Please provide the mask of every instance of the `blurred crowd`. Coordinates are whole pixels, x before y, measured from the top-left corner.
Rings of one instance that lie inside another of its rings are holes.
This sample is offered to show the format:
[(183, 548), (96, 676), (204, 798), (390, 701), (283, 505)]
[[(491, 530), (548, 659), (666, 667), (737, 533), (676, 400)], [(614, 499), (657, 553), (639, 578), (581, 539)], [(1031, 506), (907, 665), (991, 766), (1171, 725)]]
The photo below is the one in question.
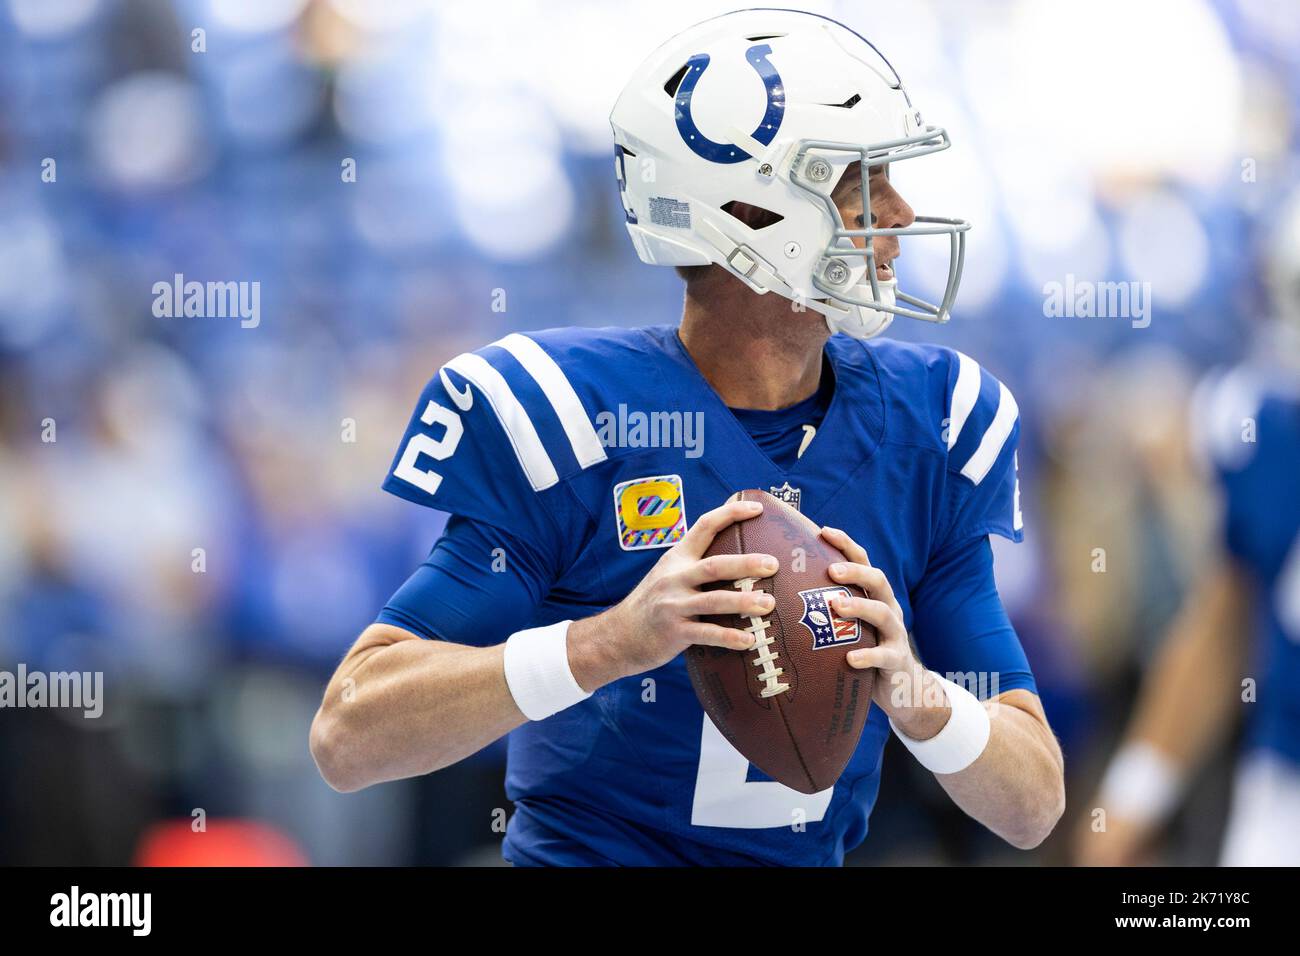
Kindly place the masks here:
[[(641, 267), (623, 233), (605, 118), (628, 68), (674, 31), (733, 4), (495, 3), (335, 0), (0, 0), (0, 669), (104, 671), (107, 702), (98, 721), (55, 710), (0, 712), (0, 863), (124, 863), (151, 858), (170, 820), (248, 821), (277, 833), (283, 856), (319, 864), (480, 863), (499, 859), (502, 747), (432, 776), (342, 797), (321, 783), (307, 751), (307, 729), (332, 665), (434, 543), (443, 520), (378, 490), (417, 393), (443, 360), (512, 331), (558, 326), (675, 322), (682, 289), (672, 270)], [(1213, 536), (1214, 510), (1188, 444), (1190, 395), (1205, 370), (1243, 358), (1270, 308), (1260, 276), (1271, 216), (1300, 168), (1300, 8), (1261, 0), (1045, 1), (802, 3), (847, 22), (885, 50), (929, 119), (949, 127), (954, 150), (899, 177), (918, 213), (967, 216), (976, 224), (954, 321), (942, 329), (895, 322), (890, 334), (950, 344), (974, 356), (1014, 390), (1023, 414), (1020, 463), (1027, 541), (998, 549), (998, 576), (1080, 795), (1093, 791), (1098, 761), (1126, 716), (1138, 678)], [(892, 749), (872, 836), (850, 862), (1063, 861), (1062, 840), (1020, 856), (964, 820), (926, 775)], [(1068, 279), (1151, 283), (1151, 321), (1047, 315), (1043, 287)], [(261, 318), (158, 316), (156, 284), (184, 281), (258, 283)], [(1166, 851), (1177, 862), (1212, 862), (1226, 783), (1208, 770)], [(938, 264), (905, 246), (899, 269), (925, 283)]]

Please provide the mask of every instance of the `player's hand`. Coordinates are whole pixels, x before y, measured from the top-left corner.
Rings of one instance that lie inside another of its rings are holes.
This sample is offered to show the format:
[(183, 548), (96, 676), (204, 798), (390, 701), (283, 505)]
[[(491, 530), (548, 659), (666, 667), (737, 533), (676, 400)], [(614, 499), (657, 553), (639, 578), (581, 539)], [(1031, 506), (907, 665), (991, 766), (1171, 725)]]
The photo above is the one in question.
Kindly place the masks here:
[(866, 592), (867, 598), (838, 596), (831, 599), (831, 608), (839, 617), (860, 619), (874, 627), (878, 635), (877, 647), (850, 650), (845, 659), (851, 666), (861, 669), (876, 668), (878, 672), (873, 691), (873, 699), (890, 717), (897, 717), (910, 706), (920, 706), (922, 680), (925, 670), (913, 654), (904, 623), (902, 610), (884, 573), (871, 565), (867, 552), (842, 530), (824, 526), (820, 536), (846, 556), (849, 561), (830, 565), (830, 575), (836, 582), (856, 585)]
[(777, 572), (778, 560), (767, 554), (703, 556), (719, 532), (735, 522), (755, 517), (762, 512), (761, 502), (731, 501), (697, 519), (683, 539), (665, 553), (623, 602), (594, 617), (575, 622), (569, 629), (570, 662), (577, 681), (586, 691), (617, 678), (653, 669), (668, 662), (694, 643), (747, 651), (753, 644), (753, 636), (743, 631), (699, 620), (700, 615), (766, 615), (774, 609), (774, 597), (762, 591), (744, 592), (732, 589), (702, 590), (702, 586), (713, 582), (767, 577)]

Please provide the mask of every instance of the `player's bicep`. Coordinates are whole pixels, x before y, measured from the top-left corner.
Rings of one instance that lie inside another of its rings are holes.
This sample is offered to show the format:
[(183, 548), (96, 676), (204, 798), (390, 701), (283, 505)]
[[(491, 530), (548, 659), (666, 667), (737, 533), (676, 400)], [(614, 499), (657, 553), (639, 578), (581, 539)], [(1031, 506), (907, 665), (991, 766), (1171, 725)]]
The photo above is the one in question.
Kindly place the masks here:
[(529, 626), (551, 583), (546, 559), (521, 539), (486, 524), (454, 515), (427, 559), (393, 595), (376, 621), (426, 638), (474, 646), (490, 646)]
[(914, 637), (924, 665), (985, 698), (1021, 688), (1037, 694), (1036, 685), (1024, 650), (998, 594), (994, 577), (992, 549), (987, 537), (975, 537), (933, 559), (922, 580), (911, 594)]

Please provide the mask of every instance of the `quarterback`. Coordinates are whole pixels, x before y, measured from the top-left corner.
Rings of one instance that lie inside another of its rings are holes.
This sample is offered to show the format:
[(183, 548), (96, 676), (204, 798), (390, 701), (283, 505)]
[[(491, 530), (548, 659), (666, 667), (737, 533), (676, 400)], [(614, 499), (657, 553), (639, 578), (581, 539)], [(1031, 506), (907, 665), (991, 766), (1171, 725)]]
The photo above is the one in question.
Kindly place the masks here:
[[(969, 357), (946, 349), (873, 339), (897, 316), (946, 322), (958, 288), (967, 222), (916, 216), (890, 182), (890, 166), (947, 149), (947, 133), (924, 123), (888, 61), (863, 37), (824, 16), (780, 10), (747, 10), (708, 20), (671, 39), (638, 68), (611, 112), (618, 188), (633, 244), (644, 263), (677, 267), (687, 286), (680, 324), (646, 328), (566, 329), (508, 336), (439, 368), (420, 397), (384, 487), (409, 501), (450, 514), (444, 535), (339, 664), (312, 728), (311, 748), (325, 780), (341, 791), (441, 769), (510, 733), (506, 789), (514, 805), (503, 853), (515, 865), (835, 865), (865, 837), (891, 729), (965, 812), (1018, 848), (1037, 846), (1054, 827), (1064, 807), (1063, 759), (1040, 706), (1032, 672), (995, 589), (989, 534), (1022, 538), (1015, 462), (1019, 412), (1010, 391)], [(762, 509), (727, 497), (744, 488), (768, 489), (809, 516), (847, 559), (830, 572), (868, 595), (833, 600), (835, 614), (874, 626), (880, 643), (849, 652), (850, 665), (877, 671), (870, 716), (852, 759), (834, 786), (811, 796), (783, 786), (749, 764), (703, 714), (681, 655), (693, 643), (748, 650), (753, 635), (704, 621), (703, 616), (769, 614), (769, 594), (704, 588), (712, 582), (767, 576), (790, 554), (703, 555), (719, 530)], [(949, 274), (937, 304), (901, 291), (894, 270), (902, 236), (947, 237)], [(596, 427), (629, 411), (661, 422), (696, 422), (699, 444), (617, 439), (626, 429)]]

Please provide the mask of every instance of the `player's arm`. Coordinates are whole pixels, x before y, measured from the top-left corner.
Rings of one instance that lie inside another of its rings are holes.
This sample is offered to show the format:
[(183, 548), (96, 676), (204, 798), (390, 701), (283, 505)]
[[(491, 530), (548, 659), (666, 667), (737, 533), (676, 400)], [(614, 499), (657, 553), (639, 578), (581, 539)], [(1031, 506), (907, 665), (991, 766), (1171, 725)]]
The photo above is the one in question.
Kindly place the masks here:
[[(454, 542), (439, 542), (448, 558), (429, 565), (393, 599), (400, 618), (440, 639), (426, 640), (410, 629), (383, 622), (370, 626), (347, 654), (330, 681), (311, 730), (311, 750), (324, 779), (337, 790), (352, 791), (380, 782), (431, 772), (463, 759), (528, 720), (516, 693), (529, 674), (507, 668), (505, 640), (542, 639), (537, 632), (500, 633), (502, 620), (528, 620), (533, 610), (514, 575), (484, 571), (485, 563), (459, 556)], [(570, 623), (559, 636), (569, 678), (586, 694), (616, 679), (661, 666), (695, 643), (747, 650), (753, 635), (697, 620), (700, 615), (766, 615), (773, 609), (771, 594), (701, 589), (713, 581), (768, 576), (776, 570), (776, 558), (763, 554), (703, 557), (720, 529), (761, 512), (760, 503), (730, 502), (698, 519), (684, 538), (661, 558), (626, 599), (602, 613)], [(478, 533), (473, 524), (460, 524), (464, 534)]]
[(1251, 590), (1247, 575), (1230, 558), (1206, 572), (1188, 594), (1173, 623), (1143, 685), (1135, 713), (1118, 754), (1093, 805), (1105, 811), (1105, 828), (1100, 830), (1091, 811), (1081, 821), (1075, 843), (1077, 859), (1084, 865), (1134, 865), (1177, 800), (1182, 784), (1235, 724), (1235, 712), (1240, 704), (1240, 676), (1243, 670)]
[[(941, 350), (932, 370), (943, 373), (944, 406), (934, 416), (946, 424), (941, 440), (947, 456), (946, 475), (936, 504), (927, 569), (910, 593), (917, 653), (910, 643), (890, 582), (867, 562), (865, 551), (846, 539), (831, 540), (852, 560), (847, 571), (867, 589), (868, 599), (849, 599), (849, 610), (876, 626), (881, 636), (878, 648), (852, 651), (847, 658), (853, 666), (878, 667), (876, 701), (890, 717), (896, 734), (964, 811), (1015, 846), (1025, 849), (1039, 844), (1055, 826), (1064, 811), (1063, 756), (1043, 713), (1024, 653), (997, 594), (989, 536), (994, 533), (1018, 542), (1023, 537), (1016, 466), (1020, 411), (1010, 390), (966, 355)], [(972, 675), (990, 699), (978, 700), (956, 675)]]
[[(1059, 744), (1049, 725), (1037, 694), (1019, 688), (996, 696), (983, 704), (989, 714), (990, 732), (985, 750), (973, 764), (959, 773), (934, 775), (939, 783), (959, 807), (1019, 850), (1037, 847), (1053, 830), (1065, 810), (1064, 763)], [(936, 734), (943, 729), (939, 721), (946, 721), (941, 708), (937, 714), (931, 710), (924, 711), (914, 732), (903, 730), (915, 739), (930, 739), (922, 736), (933, 729)]]
[[(768, 555), (702, 559), (719, 529), (762, 510), (747, 503), (730, 503), (700, 518), (684, 538), (666, 552), (632, 593), (615, 607), (585, 620), (537, 622), (539, 609), (556, 583), (579, 558), (592, 525), (589, 513), (560, 474), (570, 454), (580, 460), (604, 454), (565, 373), (536, 343), (516, 335), (448, 362), (429, 382), (418, 401), (383, 487), (400, 498), (453, 515), (435, 550), (350, 650), (331, 679), (311, 731), (311, 750), (326, 781), (342, 791), (434, 770), (460, 760), (529, 719), (539, 719), (578, 702), (606, 682), (661, 665), (695, 642), (745, 649), (751, 635), (694, 620), (697, 614), (768, 614), (771, 597), (760, 592), (702, 591), (700, 586), (718, 580), (768, 576)], [(521, 399), (540, 385), (542, 401)]]
[(338, 790), (354, 790), (376, 782), (429, 772), (457, 761), (503, 735), (524, 719), (501, 684), (503, 636), (530, 623), (548, 577), (545, 556), (519, 537), (479, 521), (454, 515), (428, 557), (390, 599), (376, 621), (362, 633), (339, 665), (326, 690), (311, 732), (311, 749), (324, 778)]
[[(1030, 687), (1013, 687), (982, 702), (921, 664), (908, 638), (901, 609), (885, 574), (871, 565), (867, 552), (840, 530), (824, 529), (823, 536), (850, 560), (831, 569), (834, 579), (864, 588), (867, 598), (843, 597), (836, 599), (836, 613), (860, 618), (877, 628), (878, 646), (851, 651), (846, 658), (853, 667), (878, 669), (873, 699), (889, 717), (896, 732), (919, 757), (927, 742), (941, 748), (940, 735), (964, 734), (969, 739), (956, 741), (956, 756), (942, 752), (931, 768), (944, 791), (969, 815), (1018, 848), (1029, 849), (1044, 841), (1064, 812), (1064, 769), (1061, 751), (1032, 686), (1023, 654), (997, 597), (988, 542), (979, 538), (958, 549), (927, 577), (938, 583), (920, 593), (916, 603), (926, 606), (927, 619), (917, 621), (939, 671), (977, 673), (1011, 683), (1021, 674)], [(948, 760), (955, 760), (953, 772), (943, 772)], [(971, 707), (983, 711), (972, 718)]]
[(503, 646), (477, 647), (427, 639), (391, 625), (375, 623), (362, 633), (333, 674), (311, 728), (310, 749), (324, 780), (337, 791), (351, 792), (375, 783), (428, 773), (459, 761), (509, 732), (526, 719), (515, 705), (503, 677)]
[(1237, 422), (1258, 420), (1260, 392), (1236, 370), (1210, 373), (1197, 389), (1189, 418), (1192, 443), (1202, 454), (1198, 458), (1222, 493), (1219, 558), (1198, 575), (1170, 626), (1145, 678), (1125, 737), (1075, 835), (1076, 860), (1087, 865), (1131, 865), (1139, 862), (1182, 795), (1183, 784), (1235, 724), (1252, 609), (1256, 596), (1246, 560), (1256, 530), (1259, 475), (1251, 445), (1241, 443)]

